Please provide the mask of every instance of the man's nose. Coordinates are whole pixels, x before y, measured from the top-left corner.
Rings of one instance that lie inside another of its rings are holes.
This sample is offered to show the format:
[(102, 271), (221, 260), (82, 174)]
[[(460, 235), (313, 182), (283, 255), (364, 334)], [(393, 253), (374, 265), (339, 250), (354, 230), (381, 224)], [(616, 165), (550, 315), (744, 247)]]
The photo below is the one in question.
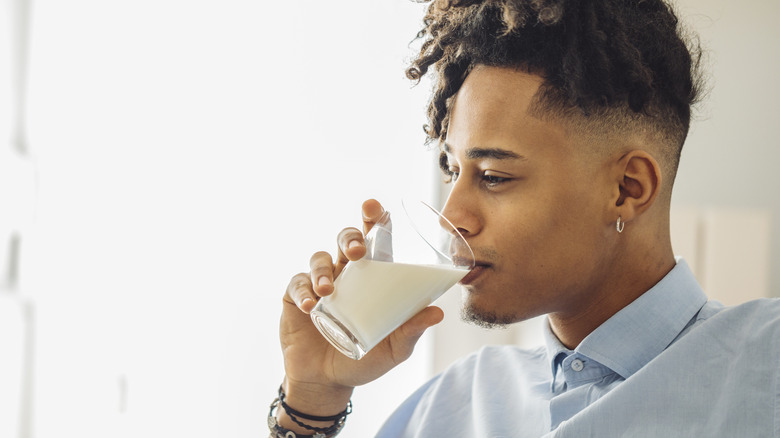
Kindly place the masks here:
[(465, 237), (469, 238), (479, 233), (480, 228), (477, 211), (478, 207), (475, 198), (468, 193), (464, 186), (459, 186), (457, 181), (453, 186), (441, 214)]

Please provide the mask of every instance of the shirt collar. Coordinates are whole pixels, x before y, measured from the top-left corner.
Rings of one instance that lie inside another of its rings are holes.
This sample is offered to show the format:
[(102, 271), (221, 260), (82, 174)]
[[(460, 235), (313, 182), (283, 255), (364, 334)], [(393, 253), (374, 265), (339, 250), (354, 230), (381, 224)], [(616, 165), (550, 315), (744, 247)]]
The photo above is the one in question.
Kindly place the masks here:
[[(706, 302), (707, 298), (684, 259), (678, 258), (675, 267), (653, 287), (618, 312), (591, 333), (573, 350), (600, 363), (627, 379), (664, 350), (674, 341)], [(553, 376), (555, 376), (560, 358), (556, 359), (561, 353), (571, 354), (572, 351), (563, 346), (547, 324), (544, 335)]]

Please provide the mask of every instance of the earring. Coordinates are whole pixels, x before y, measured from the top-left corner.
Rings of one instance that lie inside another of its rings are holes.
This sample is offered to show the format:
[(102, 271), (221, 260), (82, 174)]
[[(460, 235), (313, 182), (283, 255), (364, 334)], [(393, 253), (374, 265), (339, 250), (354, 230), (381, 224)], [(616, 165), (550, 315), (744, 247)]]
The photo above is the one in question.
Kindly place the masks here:
[(625, 223), (626, 222), (622, 221), (622, 216), (619, 216), (616, 223), (616, 228), (618, 233), (622, 233), (625, 225)]

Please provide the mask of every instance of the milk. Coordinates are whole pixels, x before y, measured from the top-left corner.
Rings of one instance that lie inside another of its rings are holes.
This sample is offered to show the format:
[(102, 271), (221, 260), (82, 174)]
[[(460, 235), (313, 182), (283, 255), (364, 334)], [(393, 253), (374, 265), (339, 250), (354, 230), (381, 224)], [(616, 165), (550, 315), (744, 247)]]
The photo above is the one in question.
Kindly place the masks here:
[[(334, 283), (334, 293), (317, 304), (351, 334), (347, 336), (358, 343), (362, 352), (368, 351), (399, 326), (430, 304), (468, 273), (467, 269), (448, 266), (418, 265), (363, 259), (355, 262), (350, 262)], [(344, 338), (339, 336), (343, 343)]]

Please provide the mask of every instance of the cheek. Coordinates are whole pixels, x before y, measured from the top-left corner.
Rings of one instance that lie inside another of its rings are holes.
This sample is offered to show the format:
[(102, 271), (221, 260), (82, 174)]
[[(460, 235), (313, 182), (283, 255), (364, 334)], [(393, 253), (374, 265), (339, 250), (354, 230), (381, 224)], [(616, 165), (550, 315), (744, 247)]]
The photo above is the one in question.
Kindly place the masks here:
[(596, 200), (586, 194), (572, 199), (556, 214), (557, 218), (549, 235), (554, 236), (549, 244), (550, 251), (554, 251), (553, 257), (557, 260), (556, 264), (561, 273), (567, 272), (573, 281), (580, 281), (575, 279), (588, 277), (593, 269), (601, 263), (602, 255), (601, 253), (608, 243), (604, 240), (602, 219), (603, 213), (599, 208)]
[(565, 245), (566, 241), (559, 231), (567, 227), (563, 218), (551, 212), (537, 207), (525, 206), (514, 210), (514, 216), (506, 220), (495, 223), (494, 245), (502, 257), (502, 264), (506, 270), (505, 274), (527, 277), (531, 273), (538, 273), (539, 269), (549, 268), (559, 252), (558, 247)]
[(505, 249), (504, 253), (513, 256), (519, 267), (558, 271), (562, 269), (568, 270), (587, 263), (591, 253), (596, 249), (600, 236), (599, 213), (593, 210), (593, 201), (582, 194), (568, 192), (566, 193), (551, 193), (546, 197), (542, 197), (536, 202), (512, 206), (516, 214), (515, 219), (498, 225), (498, 241)]

